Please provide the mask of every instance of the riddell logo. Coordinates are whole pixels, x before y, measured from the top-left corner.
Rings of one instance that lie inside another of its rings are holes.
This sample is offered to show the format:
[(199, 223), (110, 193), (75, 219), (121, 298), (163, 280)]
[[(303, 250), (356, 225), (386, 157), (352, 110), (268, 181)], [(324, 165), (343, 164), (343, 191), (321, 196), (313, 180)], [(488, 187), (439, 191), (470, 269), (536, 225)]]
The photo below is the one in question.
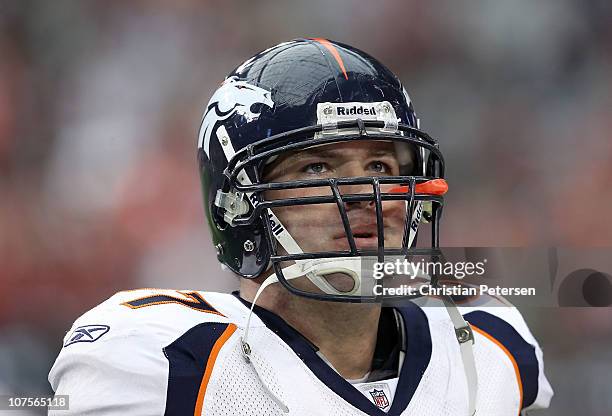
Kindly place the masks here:
[(344, 107), (337, 107), (337, 115), (341, 116), (358, 115), (376, 115), (376, 111), (374, 107), (353, 106), (348, 108)]
[(416, 210), (412, 221), (410, 226), (412, 230), (416, 233), (419, 224), (422, 216), (423, 211), (423, 207), (422, 203), (419, 203)]

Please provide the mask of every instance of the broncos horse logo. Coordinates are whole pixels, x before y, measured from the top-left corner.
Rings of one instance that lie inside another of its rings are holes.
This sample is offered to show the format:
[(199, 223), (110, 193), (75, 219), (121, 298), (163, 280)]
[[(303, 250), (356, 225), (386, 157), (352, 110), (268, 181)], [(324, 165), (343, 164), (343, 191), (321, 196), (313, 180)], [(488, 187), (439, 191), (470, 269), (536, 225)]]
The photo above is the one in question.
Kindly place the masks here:
[(240, 81), (235, 77), (231, 77), (224, 81), (220, 88), (215, 92), (210, 101), (204, 114), (199, 132), (198, 144), (198, 148), (203, 148), (207, 155), (209, 154), (211, 133), (218, 122), (226, 119), (237, 113), (245, 117), (248, 122), (257, 119), (260, 113), (251, 112), (251, 105), (258, 103), (263, 104), (270, 108), (274, 106), (270, 92), (262, 88), (255, 86), (244, 81)]

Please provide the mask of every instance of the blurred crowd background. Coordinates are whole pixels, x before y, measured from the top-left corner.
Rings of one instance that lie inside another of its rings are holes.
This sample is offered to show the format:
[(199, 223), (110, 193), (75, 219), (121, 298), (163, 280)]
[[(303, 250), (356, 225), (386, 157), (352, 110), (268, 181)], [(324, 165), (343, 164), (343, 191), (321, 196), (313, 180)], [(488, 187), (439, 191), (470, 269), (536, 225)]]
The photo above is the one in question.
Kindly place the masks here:
[[(45, 376), (61, 346), (62, 337), (77, 316), (119, 290), (138, 287), (161, 287), (226, 290), (236, 287), (237, 279), (219, 269), (209, 238), (200, 196), (195, 150), (196, 132), (203, 108), (225, 74), (257, 51), (295, 37), (325, 37), (362, 48), (388, 65), (403, 80), (421, 119), (421, 127), (439, 140), (447, 159), (449, 188), (441, 239), (446, 246), (612, 246), (612, 2), (601, 0), (434, 1), (398, 0), (172, 1), (38, 1), (0, 0), (0, 393), (41, 394), (51, 393)], [(612, 308), (523, 310), (545, 353), (548, 376), (556, 392), (551, 409), (541, 415), (612, 415)]]

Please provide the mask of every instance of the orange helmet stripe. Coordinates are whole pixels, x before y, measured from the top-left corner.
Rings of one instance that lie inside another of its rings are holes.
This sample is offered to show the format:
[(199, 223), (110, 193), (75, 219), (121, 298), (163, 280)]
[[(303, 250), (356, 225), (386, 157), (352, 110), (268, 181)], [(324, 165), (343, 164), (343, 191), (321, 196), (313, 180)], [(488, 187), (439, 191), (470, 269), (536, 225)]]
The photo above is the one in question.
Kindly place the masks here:
[(339, 54), (338, 50), (335, 47), (329, 40), (322, 38), (314, 38), (311, 40), (313, 40), (321, 44), (327, 49), (328, 49), (337, 62), (343, 73), (346, 80), (347, 79), (348, 81), (348, 76), (346, 71), (344, 65), (343, 61)]

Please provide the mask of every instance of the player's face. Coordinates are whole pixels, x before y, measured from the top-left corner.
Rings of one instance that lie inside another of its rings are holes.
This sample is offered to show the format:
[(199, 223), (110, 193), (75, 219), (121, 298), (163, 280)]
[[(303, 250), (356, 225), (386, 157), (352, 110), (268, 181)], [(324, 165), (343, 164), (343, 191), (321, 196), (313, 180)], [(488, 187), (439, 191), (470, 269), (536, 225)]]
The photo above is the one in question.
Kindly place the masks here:
[[(269, 182), (281, 182), (295, 180), (382, 176), (396, 176), (400, 174), (400, 168), (393, 143), (381, 141), (355, 141), (315, 147), (282, 155), (267, 167), (264, 173), (264, 181)], [(349, 245), (338, 207), (335, 203), (275, 208), (275, 214), (295, 239), (304, 252), (339, 251), (348, 250)], [(375, 205), (374, 201), (345, 203), (348, 218), (358, 249), (374, 249), (378, 247)], [(406, 212), (405, 201), (384, 201), (382, 205), (384, 222), (384, 239), (386, 248), (396, 248), (401, 247)], [(332, 195), (330, 187), (317, 187), (286, 190), (268, 191), (265, 196), (266, 200), (324, 195)], [(341, 194), (373, 193), (372, 185), (344, 185), (339, 188)], [(393, 185), (381, 185), (381, 192), (390, 189)]]

